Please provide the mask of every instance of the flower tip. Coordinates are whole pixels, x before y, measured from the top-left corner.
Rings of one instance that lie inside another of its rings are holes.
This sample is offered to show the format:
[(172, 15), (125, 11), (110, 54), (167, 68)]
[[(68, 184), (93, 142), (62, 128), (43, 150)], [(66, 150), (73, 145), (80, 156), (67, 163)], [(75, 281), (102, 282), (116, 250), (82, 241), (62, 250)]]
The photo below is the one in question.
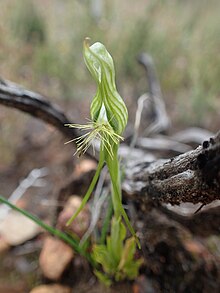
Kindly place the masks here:
[(87, 36), (84, 40), (84, 45), (85, 47), (89, 47), (90, 45), (90, 41), (92, 40), (88, 37)]

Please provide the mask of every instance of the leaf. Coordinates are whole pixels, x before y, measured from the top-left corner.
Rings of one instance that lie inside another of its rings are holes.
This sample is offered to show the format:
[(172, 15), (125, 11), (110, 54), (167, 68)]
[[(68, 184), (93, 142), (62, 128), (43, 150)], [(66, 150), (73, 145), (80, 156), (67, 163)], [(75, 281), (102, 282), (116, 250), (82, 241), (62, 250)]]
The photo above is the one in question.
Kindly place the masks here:
[(97, 270), (94, 270), (94, 273), (99, 280), (107, 286), (109, 286), (107, 287), (111, 286), (112, 282), (110, 278), (104, 274)]
[(136, 244), (135, 239), (136, 238), (132, 237), (126, 240), (122, 255), (121, 254), (121, 258), (119, 266), (119, 270), (123, 268), (126, 264), (127, 263), (131, 262), (133, 260), (136, 248)]
[(120, 271), (123, 271), (124, 275), (125, 276), (131, 280), (135, 279), (138, 275), (139, 269), (144, 260), (141, 259), (135, 260), (134, 257), (136, 249), (136, 241), (134, 237), (130, 237), (132, 238), (127, 239), (123, 250), (123, 254), (122, 254), (120, 263), (118, 267), (119, 272)]
[(124, 274), (128, 279), (133, 280), (138, 276), (140, 267), (143, 263), (143, 259), (137, 259), (139, 260), (134, 260), (130, 262), (127, 262), (123, 269)]
[(101, 264), (103, 268), (106, 273), (113, 274), (116, 267), (114, 259), (111, 256), (108, 251), (106, 246), (104, 245), (94, 245), (93, 248), (92, 257), (97, 263)]
[(84, 252), (79, 245), (79, 243), (75, 240), (63, 232), (45, 223), (36, 216), (31, 214), (28, 212), (20, 208), (19, 208), (10, 202), (6, 199), (4, 197), (0, 196), (0, 202), (1, 202), (7, 205), (14, 210), (18, 211), (21, 214), (32, 220), (34, 222), (47, 231), (51, 234), (58, 237), (59, 238), (67, 243), (75, 249), (75, 251), (81, 254), (86, 256), (90, 262), (91, 258), (86, 254), (84, 254)]

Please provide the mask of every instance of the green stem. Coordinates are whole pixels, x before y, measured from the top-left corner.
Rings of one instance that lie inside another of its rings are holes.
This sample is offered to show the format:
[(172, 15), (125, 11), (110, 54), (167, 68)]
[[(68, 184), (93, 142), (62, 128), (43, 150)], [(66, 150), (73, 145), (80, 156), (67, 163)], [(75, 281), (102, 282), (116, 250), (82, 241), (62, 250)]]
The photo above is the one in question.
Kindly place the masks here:
[(120, 171), (118, 161), (118, 153), (117, 155), (118, 150), (118, 146), (114, 146), (116, 147), (113, 147), (113, 151), (114, 157), (112, 158), (107, 155), (106, 156), (106, 161), (109, 171), (111, 179), (112, 185), (112, 199), (115, 217), (118, 219), (122, 216), (130, 232), (135, 239), (138, 246), (140, 249), (140, 243), (133, 228), (125, 211), (122, 204), (121, 184), (120, 183)]
[(100, 154), (100, 156), (99, 161), (96, 172), (88, 189), (84, 197), (83, 198), (82, 202), (80, 206), (76, 212), (71, 218), (67, 221), (66, 226), (69, 226), (74, 220), (78, 215), (84, 207), (89, 199), (91, 195), (92, 191), (93, 191), (99, 177), (99, 176), (104, 164), (104, 155), (101, 149)]
[[(126, 213), (124, 209), (121, 201), (120, 194), (118, 192), (118, 187), (113, 181), (113, 187), (115, 199), (116, 202), (117, 200), (117, 210), (116, 219), (121, 216), (123, 217), (126, 224), (130, 232), (135, 239), (138, 246), (140, 249), (140, 243), (136, 235), (135, 231), (132, 226)], [(119, 217), (118, 215), (119, 213)]]
[(107, 211), (106, 216), (104, 220), (103, 226), (102, 228), (100, 240), (100, 244), (105, 244), (106, 238), (108, 231), (111, 220), (112, 215), (113, 211), (113, 208), (112, 199), (113, 198), (109, 197), (109, 202)]
[(112, 187), (112, 200), (114, 212), (114, 214), (117, 220), (119, 218), (121, 214), (120, 211), (121, 193), (120, 182), (119, 169), (118, 158), (117, 154), (118, 146), (115, 144), (112, 146), (113, 158), (108, 155), (108, 153), (105, 154), (106, 161), (110, 175), (111, 179)]

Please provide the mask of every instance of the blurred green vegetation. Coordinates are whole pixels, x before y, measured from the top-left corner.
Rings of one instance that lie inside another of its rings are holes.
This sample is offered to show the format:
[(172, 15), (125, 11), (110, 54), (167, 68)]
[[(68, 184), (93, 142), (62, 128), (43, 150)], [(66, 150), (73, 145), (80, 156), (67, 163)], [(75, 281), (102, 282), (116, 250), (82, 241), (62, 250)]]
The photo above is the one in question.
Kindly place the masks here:
[(100, 19), (94, 16), (91, 7), (92, 1), (67, 0), (63, 1), (41, 0), (24, 0), (20, 1), (9, 0), (0, 2), (0, 64), (1, 76), (15, 81), (52, 97), (61, 98), (69, 101), (87, 96), (91, 98), (94, 86), (83, 64), (82, 49), (82, 41), (87, 36), (91, 36), (92, 42), (99, 41), (104, 43), (113, 56), (116, 64), (117, 82), (121, 91), (127, 93), (126, 88), (135, 90), (129, 94), (137, 96), (146, 90), (144, 73), (136, 61), (137, 56), (142, 50), (150, 53), (155, 60), (163, 92), (171, 112), (175, 108), (175, 119), (181, 123), (203, 125), (212, 123), (203, 117), (207, 112), (212, 114), (218, 112), (220, 88), (220, 20), (219, 16), (220, 6), (220, 1), (216, 0), (207, 1), (203, 0), (186, 1), (176, 0), (168, 1), (158, 0), (140, 1), (126, 0), (103, 0), (103, 9)]

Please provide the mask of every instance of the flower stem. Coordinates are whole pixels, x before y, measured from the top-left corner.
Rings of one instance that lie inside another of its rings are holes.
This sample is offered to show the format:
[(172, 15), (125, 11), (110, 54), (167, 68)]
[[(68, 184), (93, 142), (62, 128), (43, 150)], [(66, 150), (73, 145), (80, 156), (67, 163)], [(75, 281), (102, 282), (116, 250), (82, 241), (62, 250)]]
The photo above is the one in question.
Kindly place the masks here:
[(73, 214), (71, 218), (67, 221), (66, 226), (69, 226), (74, 220), (78, 215), (84, 207), (89, 199), (91, 195), (92, 191), (93, 191), (99, 177), (101, 171), (104, 164), (104, 156), (102, 151), (100, 151), (100, 155), (99, 162), (97, 168), (97, 169), (90, 185), (84, 197), (80, 206), (76, 212), (77, 213)]
[(112, 198), (110, 197), (105, 219), (104, 220), (103, 226), (101, 231), (100, 244), (105, 244), (106, 238), (110, 224), (112, 215), (113, 213), (113, 209)]
[(130, 232), (135, 239), (138, 246), (140, 249), (140, 243), (133, 228), (125, 211), (122, 204), (121, 184), (120, 175), (120, 170), (118, 160), (118, 145), (113, 145), (113, 151), (114, 157), (112, 158), (107, 155), (106, 156), (106, 161), (109, 171), (111, 179), (112, 185), (112, 199), (115, 218), (118, 219), (122, 216)]

